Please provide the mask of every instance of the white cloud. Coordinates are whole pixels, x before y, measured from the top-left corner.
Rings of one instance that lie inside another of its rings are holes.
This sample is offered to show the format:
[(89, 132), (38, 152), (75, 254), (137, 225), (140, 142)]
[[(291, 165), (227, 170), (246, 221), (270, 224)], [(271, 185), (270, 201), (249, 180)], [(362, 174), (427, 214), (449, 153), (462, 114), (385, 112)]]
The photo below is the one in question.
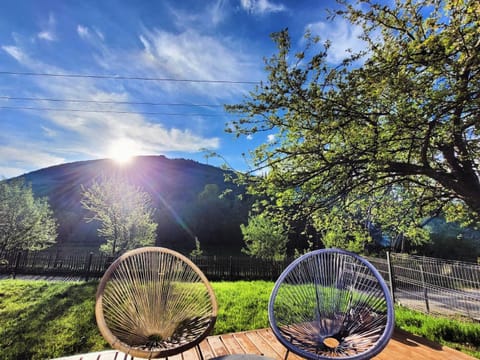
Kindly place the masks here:
[(228, 3), (228, 0), (217, 0), (206, 5), (202, 10), (194, 12), (180, 9), (177, 7), (167, 5), (170, 17), (172, 18), (175, 25), (179, 30), (197, 29), (210, 30), (214, 28), (219, 24), (225, 21), (230, 14), (231, 8)]
[(168, 127), (159, 123), (155, 123), (136, 114), (89, 114), (73, 117), (69, 114), (50, 112), (49, 117), (59, 126), (63, 126), (67, 131), (76, 133), (77, 145), (72, 144), (76, 152), (81, 152), (93, 157), (106, 157), (111, 143), (119, 139), (128, 139), (137, 144), (137, 151), (138, 155), (154, 154), (177, 151), (190, 152), (197, 152), (201, 148), (219, 149), (220, 141), (217, 137), (204, 137), (187, 129), (181, 129), (174, 127)]
[(208, 10), (210, 18), (212, 22), (215, 26), (224, 21), (226, 13), (225, 0), (217, 0)]
[(45, 126), (41, 126), (42, 129), (45, 136), (51, 138), (56, 137), (58, 134), (58, 132), (52, 129)]
[[(212, 36), (202, 34), (192, 29), (179, 33), (173, 33), (161, 30), (145, 31), (139, 38), (144, 48), (137, 56), (137, 61), (130, 62), (138, 66), (138, 72), (143, 71), (154, 77), (165, 77), (181, 79), (204, 80), (220, 80), (239, 81), (256, 80), (262, 77), (262, 70), (260, 62), (253, 61), (247, 50), (242, 48), (242, 43), (230, 44), (227, 39), (221, 40)], [(182, 89), (188, 90), (214, 98), (218, 97), (224, 99), (227, 94), (237, 95), (249, 87), (241, 84), (201, 83), (190, 82), (182, 84)], [(249, 74), (253, 78), (245, 78), (245, 74)], [(178, 91), (178, 88), (174, 88), (169, 91)]]
[(330, 63), (338, 63), (348, 56), (347, 50), (352, 50), (354, 53), (366, 49), (366, 43), (358, 38), (364, 32), (360, 26), (353, 25), (343, 19), (338, 19), (333, 22), (319, 22), (306, 25), (313, 35), (318, 35), (324, 40), (331, 40), (331, 45), (327, 59)]
[(267, 137), (267, 141), (270, 143), (274, 142), (275, 140), (275, 135), (271, 134), (270, 133)]
[(80, 38), (88, 42), (97, 47), (100, 51), (104, 51), (104, 45), (103, 43), (105, 39), (104, 34), (99, 30), (94, 27), (92, 28), (79, 24), (77, 26), (77, 33)]
[[(164, 125), (156, 120), (151, 120), (140, 114), (90, 113), (86, 112), (78, 113), (51, 111), (44, 111), (41, 116), (55, 125), (55, 132), (47, 125), (41, 125), (42, 129), (52, 148), (56, 148), (58, 153), (63, 154), (71, 153), (82, 154), (97, 158), (107, 156), (110, 142), (120, 138), (130, 138), (140, 145), (139, 150), (140, 154), (154, 154), (177, 151), (196, 152), (201, 148), (217, 149), (220, 145), (220, 140), (216, 137), (205, 137), (194, 132), (190, 129)], [(45, 79), (40, 77), (32, 79), (36, 84), (48, 97), (68, 99), (72, 98), (93, 101), (109, 101), (124, 102), (129, 100), (129, 96), (121, 87), (114, 91), (107, 92), (98, 88), (94, 79), (79, 78), (74, 81), (67, 77), (60, 77)], [(23, 65), (34, 71), (56, 73), (66, 73), (64, 70), (35, 61), (26, 55), (20, 48), (13, 46), (2, 46), (4, 50)], [(26, 161), (27, 154), (15, 153), (6, 154), (4, 149), (0, 154), (0, 159), (9, 159), (22, 163)], [(45, 157), (44, 160), (36, 158), (35, 163), (40, 167), (51, 165), (53, 161), (60, 164), (62, 157)], [(93, 104), (82, 104), (82, 110), (109, 110), (108, 105)], [(116, 105), (115, 110), (122, 111), (136, 111), (127, 105)], [(191, 120), (192, 125), (196, 119)]]
[(2, 46), (2, 49), (8, 54), (20, 63), (24, 64), (27, 60), (28, 62), (28, 57), (19, 47), (13, 46)]
[(47, 31), (43, 31), (37, 34), (38, 38), (39, 38), (43, 40), (51, 41), (55, 41), (56, 39), (54, 33)]
[(27, 170), (23, 168), (10, 167), (6, 166), (0, 166), (0, 180), (4, 179), (12, 178), (23, 174), (27, 172)]
[[(186, 119), (150, 118), (140, 114), (87, 113), (74, 113), (51, 111), (39, 113), (43, 119), (38, 123), (43, 139), (41, 143), (26, 134), (22, 141), (31, 145), (28, 155), (37, 145), (39, 158), (26, 159), (26, 153), (7, 153), (0, 151), (0, 159), (10, 159), (8, 163), (0, 160), (0, 169), (10, 167), (6, 176), (23, 169), (39, 168), (64, 162), (64, 158), (98, 158), (107, 156), (110, 142), (120, 138), (129, 138), (139, 145), (138, 151), (140, 155), (174, 152), (197, 152), (202, 148), (219, 149), (221, 145), (219, 137), (203, 134), (212, 127), (203, 123), (202, 117), (190, 117)], [(96, 60), (108, 67), (109, 73), (128, 74), (149, 77), (213, 80), (255, 80), (263, 76), (261, 61), (253, 61), (251, 56), (241, 43), (230, 43), (228, 39), (220, 39), (205, 35), (192, 29), (178, 33), (155, 30), (146, 30), (139, 36), (141, 49), (111, 49), (102, 40), (103, 34), (94, 28), (83, 25), (77, 25), (77, 35), (97, 47)], [(97, 101), (133, 101), (121, 82), (110, 82), (113, 87), (106, 88), (104, 81), (87, 78), (57, 78), (31, 77), (32, 88), (36, 96), (64, 99), (70, 98)], [(127, 85), (145, 95), (156, 99), (160, 93), (165, 100), (168, 95), (185, 96), (201, 93), (204, 97), (222, 101), (247, 91), (252, 85), (235, 84), (138, 82), (131, 82)], [(29, 55), (27, 44), (18, 42), (13, 45), (5, 45), (0, 48), (32, 72), (53, 73), (69, 73), (65, 69), (45, 63)], [(109, 105), (83, 103), (65, 106), (96, 110), (111, 109)], [(136, 111), (131, 105), (115, 105), (115, 110)], [(254, 79), (246, 79), (244, 74), (250, 74)]]
[(44, 26), (44, 29), (37, 34), (37, 38), (48, 41), (56, 41), (57, 39), (55, 32), (56, 21), (54, 15), (50, 12), (48, 20)]
[(278, 12), (285, 11), (286, 7), (282, 4), (276, 4), (267, 0), (241, 0), (241, 5), (244, 10), (250, 13), (257, 14), (262, 14), (274, 12)]
[(0, 176), (10, 177), (19, 175), (26, 172), (26, 169), (47, 167), (65, 162), (64, 158), (57, 156), (34, 144), (28, 144), (28, 146), (18, 144), (18, 146), (0, 146), (0, 159), (10, 159), (9, 166), (0, 166)]
[(246, 139), (249, 140), (253, 140), (253, 135), (250, 134), (246, 136)]
[(78, 26), (77, 24), (77, 32), (80, 37), (84, 39), (88, 38), (90, 34), (88, 27), (84, 26), (79, 24)]
[(94, 28), (94, 30), (99, 39), (103, 41), (105, 40), (105, 37), (103, 33), (99, 30)]

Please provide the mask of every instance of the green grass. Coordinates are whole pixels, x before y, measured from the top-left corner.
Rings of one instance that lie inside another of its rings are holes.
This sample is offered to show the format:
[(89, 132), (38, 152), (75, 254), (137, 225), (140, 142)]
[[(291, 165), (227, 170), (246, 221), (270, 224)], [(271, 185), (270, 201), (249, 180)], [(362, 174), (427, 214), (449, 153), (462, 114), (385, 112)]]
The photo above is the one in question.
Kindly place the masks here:
[(269, 326), (268, 319), (268, 300), (273, 287), (273, 282), (259, 281), (241, 281), (237, 282), (213, 282), (212, 286), (215, 292), (219, 306), (217, 321), (215, 325), (215, 333), (218, 334), (265, 328)]
[(424, 337), (441, 344), (461, 351), (480, 359), (480, 323), (471, 321), (470, 319), (457, 318), (435, 317), (401, 307), (396, 307), (395, 320), (397, 326), (402, 329), (411, 333)]
[(2, 351), (2, 359), (44, 359), (82, 352), (86, 350), (90, 351), (104, 349), (106, 345), (95, 327), (94, 306), (96, 283), (57, 282), (10, 280), (1, 280), (0, 285), (0, 347)]
[[(2, 360), (12, 360), (45, 359), (101, 350), (109, 348), (97, 330), (94, 314), (94, 301), (97, 282), (57, 282), (14, 280), (0, 280), (0, 347)], [(274, 282), (252, 281), (242, 281), (238, 282), (212, 282), (219, 306), (219, 311), (215, 329), (216, 334), (249, 330), (268, 327), (267, 304)], [(396, 311), (396, 325), (405, 330), (468, 353), (480, 359), (480, 324), (461, 319), (435, 318), (399, 307)]]

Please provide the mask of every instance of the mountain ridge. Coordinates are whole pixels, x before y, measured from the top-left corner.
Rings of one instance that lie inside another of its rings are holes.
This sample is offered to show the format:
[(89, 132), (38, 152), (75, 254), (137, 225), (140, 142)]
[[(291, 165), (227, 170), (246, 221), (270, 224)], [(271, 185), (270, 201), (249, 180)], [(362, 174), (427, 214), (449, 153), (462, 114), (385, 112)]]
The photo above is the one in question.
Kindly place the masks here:
[[(19, 176), (31, 185), (35, 196), (47, 197), (59, 224), (59, 235), (55, 250), (61, 251), (73, 246), (95, 249), (104, 241), (97, 234), (98, 223), (85, 223), (87, 213), (80, 204), (82, 186), (89, 187), (94, 180), (115, 175), (125, 176), (131, 183), (140, 187), (152, 197), (153, 206), (157, 209), (155, 219), (158, 224), (156, 245), (169, 247), (186, 253), (195, 247), (195, 236), (199, 239), (202, 247), (209, 253), (222, 253), (229, 249), (233, 252), (239, 251), (243, 244), (239, 225), (247, 221), (249, 206), (248, 200), (239, 200), (237, 195), (245, 191), (231, 183), (226, 183), (224, 179), (226, 174), (231, 172), (209, 165), (186, 159), (170, 159), (162, 155), (136, 156), (129, 164), (119, 164), (110, 159), (85, 160), (55, 165), (30, 172)], [(228, 187), (233, 192), (224, 198), (218, 198)]]

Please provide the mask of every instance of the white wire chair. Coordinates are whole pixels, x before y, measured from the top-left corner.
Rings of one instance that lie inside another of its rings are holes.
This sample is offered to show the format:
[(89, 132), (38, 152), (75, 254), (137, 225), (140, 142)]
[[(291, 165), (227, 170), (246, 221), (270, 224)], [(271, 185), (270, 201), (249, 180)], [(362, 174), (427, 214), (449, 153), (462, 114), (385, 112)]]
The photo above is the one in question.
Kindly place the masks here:
[(392, 335), (394, 324), (394, 312), (392, 299), (384, 280), (377, 270), (365, 259), (355, 254), (340, 249), (323, 249), (310, 252), (298, 258), (285, 269), (276, 282), (270, 296), (268, 312), (270, 325), (275, 335), (287, 349), (286, 359), (290, 351), (305, 358), (314, 360), (327, 359), (368, 359), (376, 355), (386, 346)]
[(127, 252), (111, 264), (100, 281), (97, 291), (95, 312), (98, 327), (102, 335), (112, 347), (134, 357), (149, 358), (167, 357), (180, 353), (198, 345), (213, 329), (217, 314), (217, 302), (212, 288), (205, 276), (196, 265), (187, 258), (176, 252), (162, 247), (144, 247)]

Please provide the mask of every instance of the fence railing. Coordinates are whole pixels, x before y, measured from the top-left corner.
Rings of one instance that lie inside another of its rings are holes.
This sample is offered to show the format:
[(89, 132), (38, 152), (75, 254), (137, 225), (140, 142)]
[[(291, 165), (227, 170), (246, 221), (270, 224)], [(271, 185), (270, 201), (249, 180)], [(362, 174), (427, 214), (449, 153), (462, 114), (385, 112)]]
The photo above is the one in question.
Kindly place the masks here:
[[(104, 255), (91, 253), (61, 256), (55, 254), (23, 251), (25, 252), (7, 253), (0, 256), (0, 274), (7, 274), (13, 277), (20, 275), (57, 276), (62, 276), (70, 278), (81, 278), (85, 279), (100, 278), (114, 259)], [(196, 256), (190, 258), (204, 273), (208, 279), (213, 281), (224, 280), (275, 280), (292, 260), (278, 261), (270, 261), (257, 259), (249, 257), (217, 256)]]
[[(449, 315), (461, 315), (480, 320), (480, 265), (470, 263), (393, 253), (384, 258), (367, 258), (378, 269), (388, 284), (395, 302), (419, 311)], [(0, 274), (12, 276), (20, 275), (57, 276), (69, 278), (89, 279), (101, 277), (113, 259), (100, 254), (91, 253), (62, 256), (56, 254), (32, 252), (5, 253), (0, 258)], [(228, 281), (241, 280), (276, 280), (292, 259), (281, 261), (268, 261), (245, 257), (217, 256), (199, 256), (190, 258), (202, 270), (209, 280), (215, 281), (222, 280)]]
[(72, 278), (82, 278), (86, 280), (101, 277), (112, 260), (104, 255), (91, 253), (59, 256), (58, 254), (50, 253), (19, 251), (21, 252), (8, 252), (0, 256), (0, 274), (6, 274), (15, 277), (18, 275), (58, 276)]
[(377, 268), (389, 285), (395, 302), (412, 309), (428, 313), (435, 313), (445, 315), (462, 315), (473, 319), (480, 320), (480, 265), (471, 263), (392, 253), (394, 254), (387, 254), (387, 258), (367, 258)]

